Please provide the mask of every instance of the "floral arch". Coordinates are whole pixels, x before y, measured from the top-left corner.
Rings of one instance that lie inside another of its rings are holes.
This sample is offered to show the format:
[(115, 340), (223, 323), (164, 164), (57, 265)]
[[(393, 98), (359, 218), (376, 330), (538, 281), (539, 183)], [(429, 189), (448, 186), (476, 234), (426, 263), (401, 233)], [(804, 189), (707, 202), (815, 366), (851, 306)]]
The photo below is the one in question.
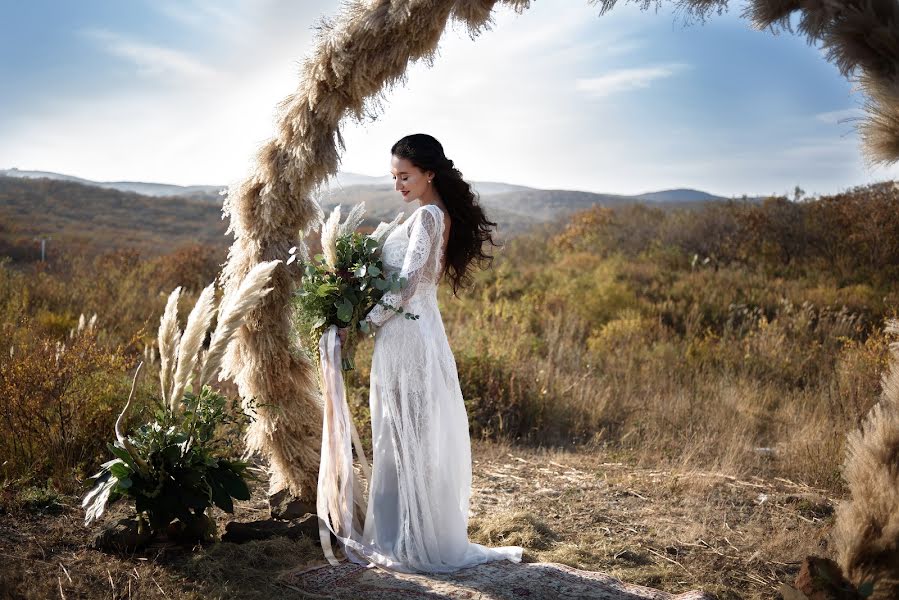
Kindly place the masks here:
[[(404, 80), (409, 63), (422, 59), (433, 65), (438, 43), (451, 18), (465, 24), (472, 38), (493, 23), (491, 13), (497, 5), (507, 5), (519, 14), (529, 7), (530, 0), (355, 0), (344, 3), (338, 19), (321, 21), (313, 53), (304, 63), (298, 89), (279, 104), (277, 134), (258, 151), (254, 170), (239, 184), (230, 188), (224, 206), (234, 238), (223, 273), (226, 294), (232, 292), (249, 270), (260, 262), (286, 257), (291, 246), (301, 243), (297, 234), (310, 231), (323, 216), (312, 194), (337, 171), (343, 144), (339, 123), (345, 116), (364, 117), (382, 92)], [(291, 349), (291, 325), (286, 308), (296, 283), (293, 275), (280, 265), (272, 276), (273, 290), (249, 317), (225, 358), (223, 376), (234, 378), (244, 402), (256, 398), (255, 420), (247, 436), (248, 450), (263, 452), (270, 462), (272, 492), (285, 488), (309, 502), (315, 492), (321, 439), (321, 412), (315, 366)], [(827, 57), (848, 78), (855, 79), (867, 97), (866, 116), (859, 125), (863, 154), (869, 163), (893, 163), (899, 160), (899, 2), (892, 0), (748, 0), (743, 15), (756, 30), (776, 26), (789, 30), (791, 14), (800, 13), (799, 32), (811, 42), (821, 42)], [(727, 9), (727, 0), (672, 0), (668, 3), (700, 19)], [(614, 7), (616, 0), (588, 0), (603, 14)], [(646, 8), (663, 0), (631, 0)]]

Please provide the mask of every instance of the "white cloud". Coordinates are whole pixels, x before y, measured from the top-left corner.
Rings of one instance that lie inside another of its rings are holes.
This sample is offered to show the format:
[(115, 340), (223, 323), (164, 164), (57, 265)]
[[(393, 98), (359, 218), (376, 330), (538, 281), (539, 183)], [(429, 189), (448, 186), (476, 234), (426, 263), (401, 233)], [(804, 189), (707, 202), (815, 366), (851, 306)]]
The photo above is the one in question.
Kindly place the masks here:
[(207, 66), (187, 53), (174, 49), (139, 41), (122, 34), (102, 29), (84, 29), (81, 33), (99, 43), (103, 49), (113, 55), (131, 62), (141, 74), (154, 77), (176, 77), (190, 79), (210, 79), (216, 76), (215, 70)]
[(584, 92), (593, 97), (604, 97), (614, 94), (647, 88), (656, 80), (667, 78), (686, 68), (690, 65), (676, 63), (674, 64), (634, 68), (618, 69), (597, 77), (576, 80), (574, 89)]
[(862, 118), (865, 114), (861, 108), (849, 108), (839, 110), (824, 112), (815, 114), (814, 118), (825, 123), (836, 124), (848, 122), (852, 122), (857, 119)]
[(229, 7), (223, 7), (221, 2), (206, 0), (177, 1), (173, 0), (156, 0), (149, 5), (164, 15), (181, 24), (198, 29), (207, 30), (229, 30), (233, 32), (239, 31), (245, 22), (242, 6), (238, 3), (229, 3)]
[[(275, 105), (296, 89), (302, 58), (312, 49), (313, 23), (323, 14), (337, 14), (337, 0), (296, 3), (289, 0), (234, 0), (229, 6), (241, 17), (234, 24), (204, 13), (209, 4), (199, 0), (184, 6), (167, 0), (157, 7), (173, 22), (205, 36), (197, 56), (125, 34), (97, 28), (90, 39), (154, 77), (152, 88), (137, 80), (118, 82), (82, 98), (68, 97), (66, 103), (37, 107), (16, 119), (13, 131), (0, 142), (0, 163), (60, 171), (95, 179), (131, 179), (180, 183), (229, 183), (247, 174), (256, 149), (274, 133)], [(571, 84), (579, 74), (595, 71), (598, 58), (620, 56), (634, 51), (641, 42), (635, 34), (639, 29), (624, 18), (595, 20), (595, 10), (581, 4), (538, 4), (520, 15), (502, 5), (495, 12), (496, 25), (473, 40), (457, 25), (444, 34), (433, 69), (419, 62), (409, 69), (407, 84), (387, 93), (383, 112), (374, 123), (342, 123), (347, 146), (341, 169), (377, 175), (389, 170), (389, 146), (403, 135), (422, 130), (438, 137), (468, 178), (502, 180), (539, 186), (584, 187), (597, 178), (591, 161), (614, 155), (613, 140), (598, 140), (589, 134), (598, 115), (580, 115), (584, 108)]]

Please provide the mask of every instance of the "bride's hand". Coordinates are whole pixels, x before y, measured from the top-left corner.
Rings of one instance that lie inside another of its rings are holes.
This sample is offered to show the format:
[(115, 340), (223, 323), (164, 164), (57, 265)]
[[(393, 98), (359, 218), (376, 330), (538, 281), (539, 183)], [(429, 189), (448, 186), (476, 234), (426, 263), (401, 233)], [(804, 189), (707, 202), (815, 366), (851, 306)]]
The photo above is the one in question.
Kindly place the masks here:
[(348, 330), (347, 326), (343, 328), (338, 328), (338, 336), (340, 340), (342, 346), (345, 345), (347, 337)]

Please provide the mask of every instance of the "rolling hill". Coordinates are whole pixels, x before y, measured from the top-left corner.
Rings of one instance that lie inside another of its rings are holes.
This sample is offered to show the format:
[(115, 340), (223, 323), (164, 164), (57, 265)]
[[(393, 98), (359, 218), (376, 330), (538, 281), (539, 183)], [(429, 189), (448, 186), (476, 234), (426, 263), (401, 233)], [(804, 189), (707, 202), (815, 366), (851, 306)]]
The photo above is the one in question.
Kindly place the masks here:
[[(6, 247), (35, 246), (34, 238), (52, 236), (54, 249), (63, 246), (97, 252), (128, 246), (151, 255), (166, 253), (178, 245), (196, 243), (227, 247), (233, 238), (224, 235), (228, 224), (222, 220), (221, 207), (223, 186), (185, 186), (140, 182), (96, 182), (58, 173), (12, 169), (0, 171), (0, 235)], [(638, 202), (653, 203), (660, 206), (692, 206), (725, 199), (695, 190), (670, 190), (630, 196), (567, 190), (546, 190), (495, 182), (473, 182), (488, 217), (498, 223), (497, 238), (513, 236), (534, 226), (564, 219), (573, 212), (598, 204), (615, 207)], [(326, 213), (339, 204), (345, 207), (364, 201), (366, 205), (366, 225), (373, 227), (380, 221), (389, 221), (402, 211), (408, 216), (418, 203), (404, 204), (395, 191), (389, 176), (379, 178), (342, 172), (315, 195)]]

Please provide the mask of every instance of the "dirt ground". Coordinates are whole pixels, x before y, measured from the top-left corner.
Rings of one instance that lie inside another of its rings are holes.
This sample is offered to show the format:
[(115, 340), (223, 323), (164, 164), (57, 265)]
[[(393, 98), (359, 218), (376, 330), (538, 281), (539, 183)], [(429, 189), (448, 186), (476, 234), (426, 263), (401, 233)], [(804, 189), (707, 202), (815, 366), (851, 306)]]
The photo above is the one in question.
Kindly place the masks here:
[[(536, 450), (495, 443), (474, 442), (470, 532), (471, 540), (491, 545), (524, 545), (524, 561), (557, 562), (588, 570), (602, 571), (623, 580), (672, 592), (701, 589), (725, 599), (777, 599), (780, 582), (792, 583), (802, 559), (808, 554), (827, 555), (827, 541), (835, 500), (817, 490), (784, 479), (736, 478), (717, 473), (640, 468), (605, 453)], [(0, 598), (175, 598), (179, 599), (252, 598), (301, 598), (305, 595), (280, 581), (279, 576), (298, 567), (324, 561), (316, 539), (278, 537), (241, 544), (221, 543), (189, 549), (161, 541), (131, 555), (110, 555), (88, 548), (94, 530), (84, 527), (79, 497), (63, 497), (51, 508), (25, 510), (5, 495), (0, 515)], [(240, 503), (234, 516), (215, 512), (221, 531), (229, 520), (251, 521), (269, 518), (264, 484), (255, 485), (251, 502)], [(108, 513), (109, 520), (129, 515), (123, 505)]]

